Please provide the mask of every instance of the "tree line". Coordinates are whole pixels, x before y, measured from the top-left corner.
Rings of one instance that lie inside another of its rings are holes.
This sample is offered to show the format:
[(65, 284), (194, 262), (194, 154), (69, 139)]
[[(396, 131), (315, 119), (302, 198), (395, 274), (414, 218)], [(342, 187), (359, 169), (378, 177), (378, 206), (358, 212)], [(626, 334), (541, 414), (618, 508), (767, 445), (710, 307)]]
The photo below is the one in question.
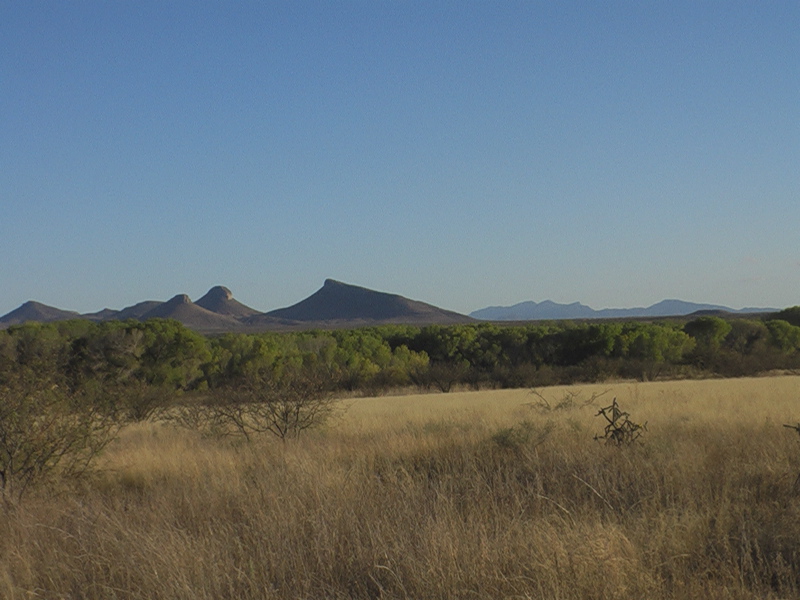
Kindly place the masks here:
[[(29, 323), (0, 331), (0, 385), (25, 378), (74, 390), (100, 389), (119, 396), (146, 397), (141, 403), (195, 391), (213, 391), (257, 375), (277, 382), (306, 371), (324, 375), (335, 390), (371, 393), (407, 386), (448, 390), (455, 385), (482, 387), (525, 387), (619, 378), (648, 379), (662, 377), (715, 375), (742, 376), (778, 369), (800, 369), (800, 306), (758, 319), (705, 316), (684, 320), (649, 322), (539, 322), (522, 325), (479, 324), (436, 326), (393, 325), (343, 330), (203, 336), (172, 320), (90, 322), (79, 320), (43, 324)], [(130, 411), (146, 409), (128, 399)]]

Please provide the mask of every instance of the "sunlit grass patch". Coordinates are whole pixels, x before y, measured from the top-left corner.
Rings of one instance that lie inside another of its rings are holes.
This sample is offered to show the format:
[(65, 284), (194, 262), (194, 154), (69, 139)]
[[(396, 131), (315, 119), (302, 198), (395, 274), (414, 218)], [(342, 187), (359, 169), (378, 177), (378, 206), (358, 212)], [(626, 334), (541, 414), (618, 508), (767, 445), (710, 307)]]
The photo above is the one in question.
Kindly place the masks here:
[[(667, 382), (539, 389), (555, 404), (569, 393), (585, 398), (607, 391), (595, 405), (576, 402), (562, 410), (540, 410), (528, 389), (343, 400), (346, 410), (324, 428), (284, 443), (268, 435), (252, 440), (214, 439), (159, 423), (129, 426), (106, 453), (100, 474), (69, 494), (36, 496), (0, 524), (0, 597), (159, 598), (536, 598), (787, 598), (800, 594), (800, 501), (792, 486), (800, 470), (800, 439), (781, 425), (800, 421), (800, 377), (692, 382)], [(604, 424), (596, 413), (611, 397), (649, 428), (641, 443), (626, 447), (607, 446), (593, 440)]]

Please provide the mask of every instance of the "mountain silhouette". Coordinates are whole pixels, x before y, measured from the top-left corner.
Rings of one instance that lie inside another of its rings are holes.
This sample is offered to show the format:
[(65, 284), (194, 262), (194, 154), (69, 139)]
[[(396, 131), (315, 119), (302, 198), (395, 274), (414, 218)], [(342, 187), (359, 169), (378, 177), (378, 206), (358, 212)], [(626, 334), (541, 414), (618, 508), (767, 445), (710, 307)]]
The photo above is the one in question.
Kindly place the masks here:
[(161, 305), (161, 301), (144, 301), (120, 310), (105, 308), (98, 312), (82, 314), (81, 317), (94, 321), (123, 320), (132, 319), (137, 320), (141, 319), (143, 315)]
[(168, 301), (160, 304), (140, 317), (143, 321), (152, 318), (175, 319), (190, 328), (205, 332), (228, 331), (239, 329), (241, 325), (239, 321), (233, 317), (215, 313), (193, 303), (187, 295), (179, 294)]
[(506, 321), (586, 319), (599, 318), (653, 318), (690, 315), (695, 313), (708, 311), (718, 314), (732, 313), (736, 314), (776, 312), (771, 308), (745, 308), (738, 310), (719, 305), (695, 303), (672, 299), (664, 300), (649, 307), (623, 308), (613, 308), (596, 310), (580, 303), (560, 304), (547, 300), (540, 303), (528, 301), (505, 307), (501, 306), (489, 307), (472, 312), (470, 316), (483, 320)]
[(292, 306), (268, 312), (267, 316), (301, 322), (333, 322), (337, 323), (350, 322), (364, 323), (375, 322), (421, 324), (443, 324), (472, 322), (470, 317), (397, 295), (373, 290), (340, 282), (332, 279), (327, 279), (321, 289), (307, 298)]
[(119, 311), (116, 315), (110, 318), (122, 320), (131, 319), (141, 320), (144, 315), (161, 305), (164, 302), (156, 301), (142, 301)]
[(28, 301), (16, 309), (1, 317), (0, 318), (0, 324), (7, 326), (19, 324), (29, 321), (50, 322), (80, 318), (80, 314), (74, 311), (66, 311), (34, 301)]
[(221, 315), (227, 315), (239, 318), (247, 317), (258, 314), (259, 312), (235, 300), (231, 291), (227, 288), (223, 286), (215, 286), (208, 291), (204, 296), (195, 302), (197, 306)]
[(261, 313), (235, 300), (230, 290), (220, 285), (213, 287), (195, 303), (186, 294), (180, 294), (167, 301), (144, 301), (119, 310), (106, 309), (83, 315), (30, 301), (0, 318), (0, 328), (31, 321), (48, 322), (80, 318), (96, 321), (161, 318), (178, 320), (186, 326), (202, 333), (277, 331), (317, 328), (353, 327), (384, 324), (404, 324), (417, 325), (470, 323), (477, 319), (495, 321), (558, 320), (604, 318), (652, 318), (708, 314), (777, 312), (770, 308), (745, 308), (737, 310), (717, 305), (686, 302), (679, 300), (665, 300), (646, 308), (614, 309), (595, 310), (581, 303), (561, 304), (547, 300), (539, 303), (528, 301), (507, 307), (495, 306), (475, 311), (468, 316), (394, 294), (376, 291), (327, 278), (319, 291), (291, 306)]
[(470, 313), (473, 318), (484, 320), (512, 321), (585, 318), (591, 318), (595, 316), (595, 311), (589, 307), (577, 302), (569, 304), (561, 304), (548, 300), (539, 303), (528, 301), (522, 302), (509, 307), (497, 306), (484, 308)]

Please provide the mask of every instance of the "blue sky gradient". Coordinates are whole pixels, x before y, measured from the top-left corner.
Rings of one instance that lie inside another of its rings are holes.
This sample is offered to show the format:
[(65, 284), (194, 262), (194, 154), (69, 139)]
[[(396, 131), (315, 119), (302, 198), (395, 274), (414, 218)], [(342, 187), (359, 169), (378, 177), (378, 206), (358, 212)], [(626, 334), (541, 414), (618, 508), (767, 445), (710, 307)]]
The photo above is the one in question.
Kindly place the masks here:
[(265, 311), (295, 303), (318, 289), (326, 277), (407, 296), (461, 312), (527, 300), (580, 301), (595, 308), (650, 305), (667, 297), (741, 307), (800, 305), (800, 2), (624, 2), (342, 1), (338, 2), (0, 1), (0, 315), (31, 299), (82, 313), (185, 293), (196, 299), (214, 284), (227, 285), (241, 302)]

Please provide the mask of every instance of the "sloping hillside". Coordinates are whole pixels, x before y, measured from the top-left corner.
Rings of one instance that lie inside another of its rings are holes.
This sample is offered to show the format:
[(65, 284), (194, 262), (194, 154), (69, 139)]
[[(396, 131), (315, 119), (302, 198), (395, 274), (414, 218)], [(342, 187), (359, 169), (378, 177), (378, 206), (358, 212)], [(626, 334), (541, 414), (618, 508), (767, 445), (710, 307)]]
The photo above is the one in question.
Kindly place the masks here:
[(21, 305), (21, 306), (0, 318), (0, 325), (7, 326), (24, 323), (28, 321), (49, 322), (80, 318), (80, 314), (74, 311), (66, 311), (34, 301), (28, 301)]
[(242, 326), (236, 318), (226, 315), (217, 314), (199, 306), (191, 301), (187, 295), (179, 294), (170, 300), (159, 305), (143, 315), (140, 320), (146, 320), (152, 318), (174, 319), (193, 329), (204, 332), (229, 331), (237, 330)]
[(208, 291), (204, 296), (195, 302), (196, 305), (209, 311), (222, 315), (232, 316), (238, 318), (243, 318), (258, 314), (260, 312), (235, 300), (231, 291), (227, 288), (223, 286), (215, 286)]
[(327, 279), (321, 289), (302, 301), (289, 307), (267, 312), (266, 316), (303, 322), (325, 322), (338, 323), (355, 321), (359, 323), (382, 322), (386, 323), (435, 324), (462, 323), (473, 321), (470, 317), (397, 295), (372, 290)]

